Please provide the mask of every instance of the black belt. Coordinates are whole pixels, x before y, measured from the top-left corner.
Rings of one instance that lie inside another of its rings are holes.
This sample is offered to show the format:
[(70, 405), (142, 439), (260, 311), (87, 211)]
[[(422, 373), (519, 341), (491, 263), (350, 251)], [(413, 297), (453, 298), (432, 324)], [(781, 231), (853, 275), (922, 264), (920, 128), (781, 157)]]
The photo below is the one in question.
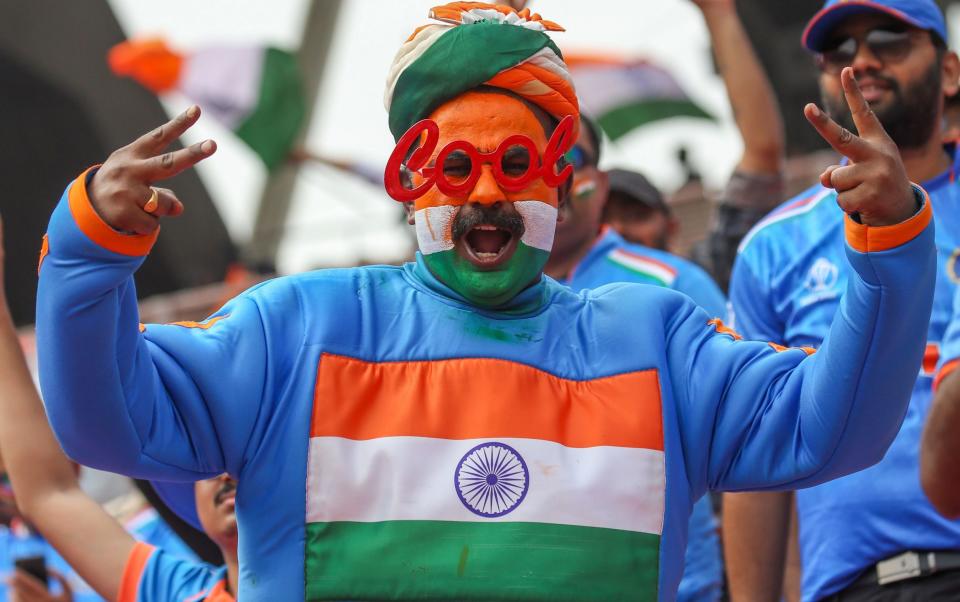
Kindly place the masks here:
[(909, 551), (881, 561), (866, 571), (853, 583), (848, 587), (852, 588), (871, 585), (886, 585), (906, 580), (925, 577), (935, 573), (960, 569), (960, 552), (944, 551)]

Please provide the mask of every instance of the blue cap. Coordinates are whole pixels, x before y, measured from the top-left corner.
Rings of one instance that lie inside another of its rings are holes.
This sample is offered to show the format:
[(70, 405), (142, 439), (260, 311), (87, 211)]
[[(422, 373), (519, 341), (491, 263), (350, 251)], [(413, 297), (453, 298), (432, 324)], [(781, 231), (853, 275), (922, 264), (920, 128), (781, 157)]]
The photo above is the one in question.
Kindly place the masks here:
[(802, 43), (809, 50), (816, 52), (822, 49), (833, 29), (843, 20), (852, 15), (870, 13), (882, 13), (893, 17), (911, 26), (935, 33), (946, 43), (947, 35), (943, 13), (933, 0), (827, 0), (822, 9), (811, 18), (802, 35)]

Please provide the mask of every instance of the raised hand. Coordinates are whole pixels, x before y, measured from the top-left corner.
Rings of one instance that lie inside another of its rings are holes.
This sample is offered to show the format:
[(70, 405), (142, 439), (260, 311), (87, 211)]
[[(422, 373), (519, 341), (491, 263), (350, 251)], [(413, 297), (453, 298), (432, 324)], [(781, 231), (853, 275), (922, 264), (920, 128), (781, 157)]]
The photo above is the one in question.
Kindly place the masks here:
[(911, 217), (917, 210), (917, 204), (897, 148), (864, 98), (854, 76), (853, 69), (847, 66), (841, 73), (841, 81), (847, 103), (859, 136), (842, 127), (812, 103), (804, 107), (805, 116), (822, 137), (839, 153), (847, 157), (850, 162), (847, 166), (831, 165), (820, 175), (822, 186), (835, 189), (839, 206), (848, 214), (858, 214), (861, 222), (870, 226), (883, 226), (899, 223)]
[(161, 217), (181, 215), (184, 206), (170, 189), (150, 187), (153, 183), (172, 177), (191, 167), (216, 152), (216, 142), (207, 140), (173, 152), (166, 152), (166, 148), (192, 126), (200, 116), (199, 106), (193, 106), (158, 128), (142, 136), (132, 143), (112, 153), (95, 174), (88, 189), (91, 202), (102, 219), (115, 230), (128, 233), (147, 234), (157, 229)]

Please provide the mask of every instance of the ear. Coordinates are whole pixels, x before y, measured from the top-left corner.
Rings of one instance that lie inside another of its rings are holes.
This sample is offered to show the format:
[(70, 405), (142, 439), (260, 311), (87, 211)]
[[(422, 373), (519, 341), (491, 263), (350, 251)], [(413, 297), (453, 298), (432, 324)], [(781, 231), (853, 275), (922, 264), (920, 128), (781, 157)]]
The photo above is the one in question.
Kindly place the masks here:
[(403, 204), (407, 219), (408, 225), (415, 225), (415, 210), (413, 202), (404, 202)]
[(557, 189), (558, 213), (557, 222), (559, 223), (563, 221), (565, 212), (560, 210), (569, 202), (571, 194), (573, 178), (572, 173), (571, 176), (565, 179)]
[(944, 54), (942, 69), (943, 73), (942, 84), (942, 89), (945, 97), (950, 97), (957, 93), (960, 88), (960, 59), (955, 51), (949, 51)]

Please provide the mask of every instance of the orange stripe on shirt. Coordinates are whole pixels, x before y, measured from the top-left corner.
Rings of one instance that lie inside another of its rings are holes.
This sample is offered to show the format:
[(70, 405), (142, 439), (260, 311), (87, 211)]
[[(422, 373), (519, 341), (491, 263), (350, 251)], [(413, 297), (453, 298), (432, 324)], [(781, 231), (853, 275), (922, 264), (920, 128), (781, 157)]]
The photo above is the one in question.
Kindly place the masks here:
[(37, 272), (39, 277), (40, 270), (43, 262), (45, 258), (49, 252), (49, 247), (48, 238), (47, 234), (43, 234), (42, 241), (38, 263)]
[(660, 386), (656, 369), (652, 369), (583, 381), (561, 378), (524, 364), (499, 359), (469, 358), (450, 360), (375, 363), (324, 353), (319, 363), (311, 431), (311, 437), (330, 436), (361, 440), (393, 436), (413, 436), (455, 439), (467, 439), (497, 437), (541, 439), (571, 447), (616, 446), (663, 450)]
[(142, 542), (136, 542), (128, 557), (121, 579), (118, 595), (118, 602), (137, 602), (140, 581), (148, 561), (156, 548)]
[(738, 333), (724, 324), (722, 320), (718, 318), (715, 318), (708, 321), (707, 324), (714, 326), (718, 333), (729, 335), (735, 340), (742, 340), (743, 337)]
[(86, 187), (86, 179), (91, 167), (83, 173), (71, 184), (68, 194), (68, 205), (75, 222), (80, 230), (94, 243), (112, 252), (129, 256), (143, 256), (149, 253), (157, 239), (159, 232), (159, 227), (151, 233), (146, 235), (124, 234), (115, 230), (105, 222), (96, 211), (91, 204)]
[(936, 391), (943, 379), (951, 373), (955, 371), (960, 365), (960, 358), (949, 361), (943, 365), (936, 375), (933, 384), (934, 391)]
[(897, 247), (910, 241), (922, 232), (927, 226), (932, 218), (931, 202), (927, 193), (923, 190), (924, 200), (922, 209), (910, 218), (900, 223), (887, 226), (874, 227), (856, 223), (848, 214), (845, 218), (845, 227), (846, 239), (852, 248), (863, 253), (885, 251)]
[(936, 370), (940, 355), (940, 344), (933, 342), (926, 345), (922, 363), (922, 373), (926, 375), (932, 375)]

